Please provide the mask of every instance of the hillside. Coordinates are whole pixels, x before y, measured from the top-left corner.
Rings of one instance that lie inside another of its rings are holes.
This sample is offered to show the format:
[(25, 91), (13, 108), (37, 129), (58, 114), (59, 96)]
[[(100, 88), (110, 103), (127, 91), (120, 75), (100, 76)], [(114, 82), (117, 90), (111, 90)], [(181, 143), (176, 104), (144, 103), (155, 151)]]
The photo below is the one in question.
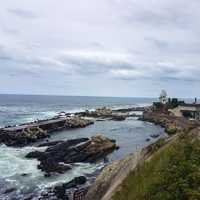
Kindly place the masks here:
[(195, 139), (190, 135), (180, 135), (169, 144), (162, 148), (135, 170), (131, 172), (119, 187), (114, 195), (112, 199), (115, 200), (174, 200), (188, 199), (193, 200), (200, 199), (200, 143), (199, 139)]

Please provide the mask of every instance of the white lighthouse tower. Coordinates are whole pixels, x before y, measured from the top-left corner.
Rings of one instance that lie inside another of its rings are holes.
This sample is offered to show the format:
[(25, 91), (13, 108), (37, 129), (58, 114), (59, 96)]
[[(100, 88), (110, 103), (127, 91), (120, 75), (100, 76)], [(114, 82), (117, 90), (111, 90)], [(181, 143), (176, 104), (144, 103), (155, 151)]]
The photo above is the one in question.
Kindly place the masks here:
[(160, 103), (165, 104), (167, 103), (167, 92), (164, 90), (162, 90), (159, 98), (160, 102)]

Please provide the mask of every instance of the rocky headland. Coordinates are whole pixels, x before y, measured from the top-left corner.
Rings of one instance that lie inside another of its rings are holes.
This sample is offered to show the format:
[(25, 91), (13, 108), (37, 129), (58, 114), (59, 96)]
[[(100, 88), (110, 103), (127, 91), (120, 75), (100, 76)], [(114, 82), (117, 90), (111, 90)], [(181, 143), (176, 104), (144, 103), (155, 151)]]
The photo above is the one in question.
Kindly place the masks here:
[[(147, 183), (143, 183), (144, 185), (149, 183), (151, 179), (150, 175), (150, 171), (147, 171), (146, 166), (148, 162), (151, 167), (149, 167), (153, 174), (154, 162), (161, 162), (160, 167), (163, 167), (163, 162), (159, 161), (161, 156), (168, 156), (177, 155), (176, 151), (176, 147), (181, 143), (179, 152), (188, 145), (192, 149), (187, 153), (193, 153), (192, 148), (194, 147), (196, 153), (197, 151), (195, 144), (199, 143), (200, 127), (200, 122), (197, 120), (190, 120), (186, 118), (182, 117), (177, 117), (166, 111), (154, 111), (151, 107), (144, 111), (142, 116), (139, 120), (150, 122), (163, 127), (168, 135), (168, 137), (160, 139), (156, 142), (144, 148), (133, 154), (127, 156), (123, 159), (114, 162), (109, 164), (108, 166), (104, 168), (97, 178), (94, 184), (90, 188), (87, 194), (87, 200), (108, 200), (115, 199), (119, 200), (126, 199), (145, 199), (145, 189), (142, 193), (143, 187), (138, 192), (136, 185), (139, 183), (136, 181), (143, 181), (143, 173), (147, 173), (149, 180), (145, 180)], [(176, 158), (182, 163), (183, 157), (178, 157)], [(131, 193), (131, 186), (136, 191)], [(183, 150), (183, 155), (188, 150), (189, 149)], [(137, 180), (139, 175), (141, 176), (140, 180)], [(185, 194), (185, 196), (193, 196), (189, 194)], [(190, 162), (187, 160), (183, 162), (188, 162), (188, 166)], [(163, 172), (164, 169), (159, 169)], [(155, 177), (154, 180), (158, 181)], [(167, 172), (171, 176), (170, 172)], [(136, 182), (134, 184), (134, 178)], [(171, 165), (170, 161), (168, 164)], [(138, 195), (138, 198), (135, 197)], [(134, 174), (138, 174), (137, 176)], [(143, 196), (142, 198), (139, 196)]]

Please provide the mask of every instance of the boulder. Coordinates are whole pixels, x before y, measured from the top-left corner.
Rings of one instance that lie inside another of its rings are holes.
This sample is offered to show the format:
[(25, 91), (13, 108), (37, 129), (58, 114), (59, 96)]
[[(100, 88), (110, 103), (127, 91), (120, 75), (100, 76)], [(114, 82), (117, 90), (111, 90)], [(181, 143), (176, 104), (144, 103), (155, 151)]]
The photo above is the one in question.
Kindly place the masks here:
[[(43, 200), (51, 199), (58, 200), (67, 200), (72, 199), (68, 196), (73, 196), (73, 193), (80, 187), (82, 191), (84, 188), (86, 194), (88, 189), (87, 188), (87, 187), (83, 185), (87, 182), (87, 178), (83, 176), (79, 176), (81, 177), (75, 177), (74, 179), (67, 183), (60, 184), (50, 188), (48, 188), (46, 192), (42, 193), (38, 199)], [(70, 194), (72, 195), (69, 195)]]

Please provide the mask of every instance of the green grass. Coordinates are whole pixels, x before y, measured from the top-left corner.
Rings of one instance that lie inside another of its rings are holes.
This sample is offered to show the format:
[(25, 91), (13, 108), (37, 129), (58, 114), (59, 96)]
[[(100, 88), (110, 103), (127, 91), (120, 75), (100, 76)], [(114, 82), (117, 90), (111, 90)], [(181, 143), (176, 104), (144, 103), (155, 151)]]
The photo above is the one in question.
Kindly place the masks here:
[(140, 166), (135, 171), (130, 173), (113, 197), (113, 200), (200, 200), (200, 142), (197, 140), (192, 140), (192, 138), (188, 136), (181, 136), (172, 143), (163, 148), (158, 152), (154, 154), (153, 158), (149, 161), (144, 163)]

